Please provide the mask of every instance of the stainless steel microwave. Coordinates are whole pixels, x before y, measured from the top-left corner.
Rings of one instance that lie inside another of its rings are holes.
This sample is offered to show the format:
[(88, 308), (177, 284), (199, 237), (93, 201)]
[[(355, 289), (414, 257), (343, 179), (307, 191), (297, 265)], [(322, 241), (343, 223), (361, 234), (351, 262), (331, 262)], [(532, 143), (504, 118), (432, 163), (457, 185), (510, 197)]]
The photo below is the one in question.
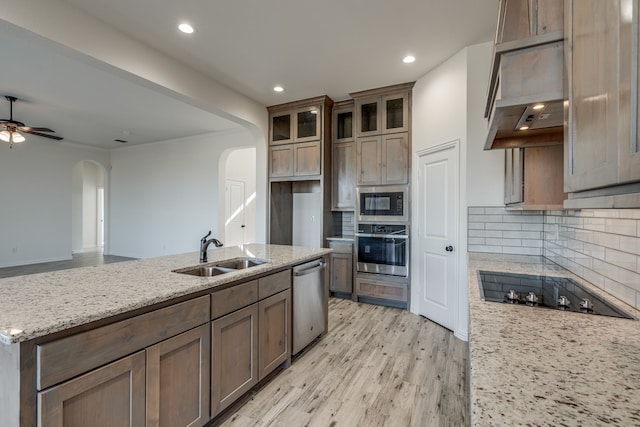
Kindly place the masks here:
[(378, 222), (382, 221), (387, 222), (408, 222), (409, 215), (408, 190), (408, 186), (386, 186), (382, 187), (357, 187), (357, 215), (360, 222), (374, 221)]

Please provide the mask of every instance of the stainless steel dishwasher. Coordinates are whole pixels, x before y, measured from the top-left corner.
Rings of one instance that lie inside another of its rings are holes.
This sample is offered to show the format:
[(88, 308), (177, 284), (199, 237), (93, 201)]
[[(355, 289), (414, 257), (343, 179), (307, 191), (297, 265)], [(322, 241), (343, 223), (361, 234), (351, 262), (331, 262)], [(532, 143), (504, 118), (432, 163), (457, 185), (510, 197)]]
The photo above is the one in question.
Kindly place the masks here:
[(316, 260), (293, 267), (293, 349), (292, 354), (297, 354), (316, 338), (325, 331), (325, 320), (324, 301), (325, 297), (324, 286), (324, 275), (326, 264), (323, 259), (316, 259)]

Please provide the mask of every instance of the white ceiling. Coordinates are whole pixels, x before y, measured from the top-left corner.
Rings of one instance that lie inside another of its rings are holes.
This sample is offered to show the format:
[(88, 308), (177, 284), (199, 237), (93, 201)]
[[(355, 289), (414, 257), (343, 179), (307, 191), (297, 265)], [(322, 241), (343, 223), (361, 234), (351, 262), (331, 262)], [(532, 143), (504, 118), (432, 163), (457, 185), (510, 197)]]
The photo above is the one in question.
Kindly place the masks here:
[[(349, 93), (418, 79), (466, 46), (491, 39), (497, 18), (498, 0), (239, 0), (217, 1), (191, 0), (64, 0), (89, 14), (266, 106), (325, 94), (336, 100), (346, 99)], [(14, 95), (21, 99), (14, 107), (14, 118), (31, 126), (50, 127), (66, 140), (111, 149), (123, 145), (112, 141), (117, 138), (129, 140), (131, 144), (171, 139), (233, 128), (236, 124), (67, 56), (17, 32), (12, 25), (0, 21), (0, 52), (14, 60), (4, 61), (0, 71), (0, 95)], [(177, 30), (177, 23), (187, 21), (197, 29), (188, 37)], [(8, 118), (8, 104), (0, 102), (0, 118)], [(401, 63), (407, 53), (418, 58), (414, 64)], [(271, 89), (277, 84), (284, 86), (285, 92), (278, 94)]]

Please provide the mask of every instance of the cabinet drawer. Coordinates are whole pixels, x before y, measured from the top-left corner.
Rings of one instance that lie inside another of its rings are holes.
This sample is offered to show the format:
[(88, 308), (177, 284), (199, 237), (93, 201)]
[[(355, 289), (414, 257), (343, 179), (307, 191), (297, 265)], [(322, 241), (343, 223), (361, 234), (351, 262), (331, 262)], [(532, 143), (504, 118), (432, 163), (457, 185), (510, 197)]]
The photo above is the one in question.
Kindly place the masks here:
[(407, 285), (402, 283), (385, 282), (358, 278), (356, 281), (356, 291), (358, 296), (364, 296), (398, 301), (407, 302)]
[(118, 322), (37, 346), (37, 386), (39, 390), (43, 389), (118, 359), (122, 357), (210, 321), (209, 304), (210, 296), (201, 297)]
[(291, 280), (291, 270), (286, 270), (281, 272), (259, 279), (258, 284), (258, 299), (261, 300), (282, 291), (290, 288)]
[(215, 319), (247, 306), (258, 301), (258, 280), (252, 281), (214, 292), (211, 299), (211, 319)]
[(351, 243), (340, 242), (334, 241), (330, 241), (329, 244), (329, 248), (333, 249), (333, 252), (336, 253), (352, 254), (353, 250), (353, 244)]

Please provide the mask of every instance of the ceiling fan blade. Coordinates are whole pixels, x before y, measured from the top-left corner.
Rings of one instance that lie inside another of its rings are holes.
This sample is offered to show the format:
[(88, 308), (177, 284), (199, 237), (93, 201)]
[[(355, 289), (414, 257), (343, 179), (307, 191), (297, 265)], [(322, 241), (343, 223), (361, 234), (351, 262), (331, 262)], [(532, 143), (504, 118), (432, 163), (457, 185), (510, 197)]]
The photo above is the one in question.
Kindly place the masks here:
[(49, 132), (54, 133), (55, 131), (48, 128), (42, 127), (35, 127), (23, 126), (19, 128), (20, 131), (29, 132), (34, 132), (32, 131), (39, 132)]
[(58, 136), (45, 134), (36, 131), (20, 130), (26, 133), (34, 135), (52, 139), (57, 140), (62, 140), (63, 138)]

